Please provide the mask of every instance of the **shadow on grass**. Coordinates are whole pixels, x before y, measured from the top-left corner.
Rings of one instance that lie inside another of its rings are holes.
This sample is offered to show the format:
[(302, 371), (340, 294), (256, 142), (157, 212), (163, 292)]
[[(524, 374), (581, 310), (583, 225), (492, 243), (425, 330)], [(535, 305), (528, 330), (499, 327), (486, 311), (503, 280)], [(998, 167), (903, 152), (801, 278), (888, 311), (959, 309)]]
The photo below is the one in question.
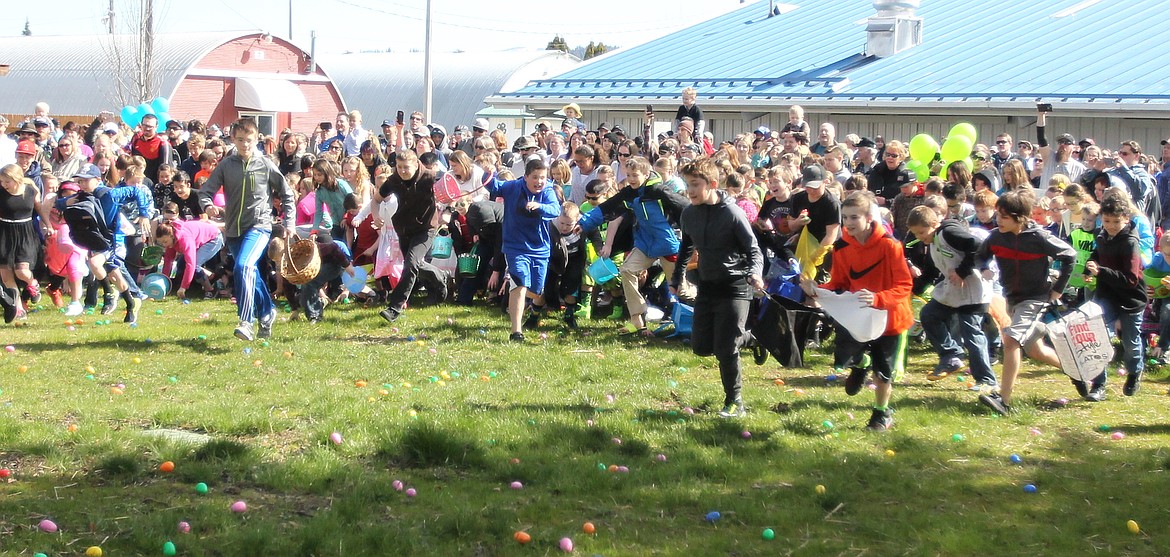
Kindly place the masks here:
[(21, 343), (20, 347), (21, 351), (47, 353), (76, 349), (81, 346), (87, 349), (105, 349), (118, 351), (135, 350), (147, 346), (153, 348), (180, 347), (199, 354), (214, 355), (221, 355), (236, 351), (223, 346), (209, 346), (208, 341), (196, 339), (178, 340), (151, 340), (150, 344), (144, 339), (113, 339), (87, 340), (83, 342), (63, 342), (59, 343), (43, 342)]

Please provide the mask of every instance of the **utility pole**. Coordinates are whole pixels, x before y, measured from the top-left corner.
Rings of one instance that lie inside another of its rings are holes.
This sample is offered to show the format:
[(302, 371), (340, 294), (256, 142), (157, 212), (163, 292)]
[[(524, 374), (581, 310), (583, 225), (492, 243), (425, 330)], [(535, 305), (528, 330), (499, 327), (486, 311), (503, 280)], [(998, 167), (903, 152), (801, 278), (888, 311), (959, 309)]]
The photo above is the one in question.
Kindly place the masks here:
[(432, 83), (431, 60), (431, 53), (432, 47), (431, 43), (432, 31), (432, 0), (427, 0), (424, 60), (424, 111), (425, 117), (429, 120), (433, 119), (432, 112)]
[(288, 39), (291, 43), (293, 39), (293, 0), (289, 0), (288, 5)]
[(153, 90), (153, 42), (154, 38), (153, 23), (153, 0), (142, 0), (141, 16), (142, 40), (140, 44), (139, 66), (141, 71), (139, 89), (139, 100), (144, 101), (152, 96)]
[(108, 33), (112, 35), (115, 33), (115, 0), (109, 0), (109, 6), (106, 20), (108, 25)]

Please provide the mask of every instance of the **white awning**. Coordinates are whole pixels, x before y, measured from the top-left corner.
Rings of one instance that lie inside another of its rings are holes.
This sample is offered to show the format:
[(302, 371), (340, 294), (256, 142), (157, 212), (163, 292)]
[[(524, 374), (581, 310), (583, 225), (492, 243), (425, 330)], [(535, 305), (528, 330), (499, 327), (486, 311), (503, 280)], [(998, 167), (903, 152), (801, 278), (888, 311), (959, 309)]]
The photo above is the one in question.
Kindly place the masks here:
[(236, 77), (235, 82), (235, 107), (270, 112), (288, 112), (301, 113), (308, 112), (306, 99), (296, 84), (286, 80), (278, 79), (265, 79)]

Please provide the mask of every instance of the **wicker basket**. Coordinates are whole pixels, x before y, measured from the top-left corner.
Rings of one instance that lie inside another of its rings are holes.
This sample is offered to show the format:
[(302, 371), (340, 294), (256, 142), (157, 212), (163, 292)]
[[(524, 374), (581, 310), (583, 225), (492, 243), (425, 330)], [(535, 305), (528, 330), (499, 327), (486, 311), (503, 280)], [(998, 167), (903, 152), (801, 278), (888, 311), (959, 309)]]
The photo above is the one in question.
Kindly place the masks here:
[(288, 243), (280, 263), (280, 271), (282, 276), (291, 283), (297, 285), (304, 285), (316, 277), (320, 270), (321, 262), (320, 256), (316, 241), (312, 239), (298, 239)]

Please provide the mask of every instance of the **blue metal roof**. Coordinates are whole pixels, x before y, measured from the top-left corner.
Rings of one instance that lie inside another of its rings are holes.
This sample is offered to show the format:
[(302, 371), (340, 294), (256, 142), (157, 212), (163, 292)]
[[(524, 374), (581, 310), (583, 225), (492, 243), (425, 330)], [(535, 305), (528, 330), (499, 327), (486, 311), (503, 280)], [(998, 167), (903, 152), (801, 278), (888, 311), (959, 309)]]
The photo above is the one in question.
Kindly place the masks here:
[(865, 55), (866, 19), (875, 13), (870, 0), (791, 0), (778, 16), (767, 17), (767, 3), (759, 2), (644, 44), (617, 52), (550, 79), (533, 81), (517, 91), (497, 94), (494, 99), (594, 98), (621, 99), (676, 98), (682, 86), (697, 86), (700, 98), (758, 100), (786, 98), (821, 100), (867, 99), (1032, 101), (1041, 98), (1132, 104), (1170, 102), (1170, 81), (1161, 78), (1170, 63), (1170, 51), (1163, 43), (1168, 28), (1163, 15), (1170, 2), (1117, 2), (1106, 0), (924, 0), (916, 15), (924, 19), (922, 44), (883, 59)]

